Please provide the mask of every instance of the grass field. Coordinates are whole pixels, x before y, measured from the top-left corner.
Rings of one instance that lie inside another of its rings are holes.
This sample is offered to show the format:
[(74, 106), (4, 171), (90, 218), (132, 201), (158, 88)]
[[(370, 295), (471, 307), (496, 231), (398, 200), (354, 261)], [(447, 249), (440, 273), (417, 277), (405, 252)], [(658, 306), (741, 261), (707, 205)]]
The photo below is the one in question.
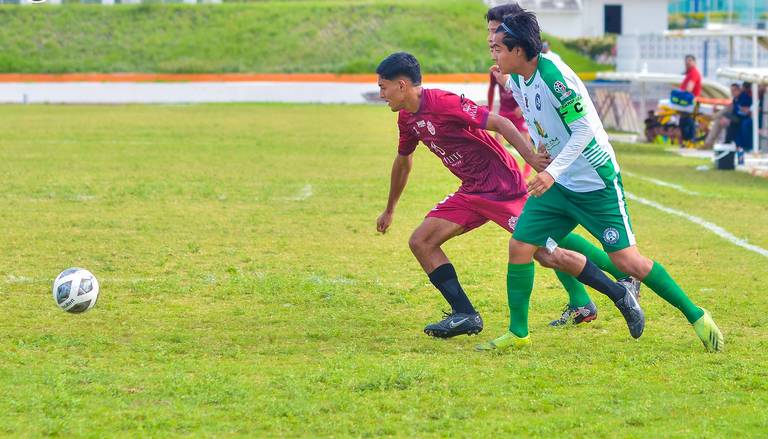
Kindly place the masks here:
[[(3, 238), (0, 242), (0, 295), (5, 311), (0, 342), (0, 435), (14, 437), (46, 435), (104, 437), (229, 436), (574, 437), (761, 437), (768, 429), (768, 348), (765, 277), (767, 258), (740, 248), (683, 219), (636, 203), (629, 205), (644, 252), (661, 260), (696, 300), (711, 311), (726, 335), (726, 353), (707, 354), (682, 316), (647, 290), (642, 298), (648, 325), (640, 341), (631, 340), (620, 316), (602, 296), (593, 293), (602, 315), (588, 326), (557, 330), (546, 328), (566, 300), (552, 273), (538, 268), (531, 314), (532, 348), (504, 355), (474, 353), (473, 344), (501, 333), (506, 324), (505, 268), (507, 235), (491, 224), (445, 246), (487, 324), (480, 337), (433, 340), (420, 331), (446, 307), (410, 254), (406, 239), (428, 209), (457, 187), (457, 181), (423, 148), (418, 149), (415, 167), (390, 234), (375, 234), (375, 220), (385, 204), (390, 166), (396, 143), (394, 115), (380, 106), (207, 105), (201, 106), (0, 106), (0, 191)], [(707, 219), (761, 247), (768, 248), (768, 182), (738, 173), (694, 171), (702, 162), (669, 155), (657, 147), (617, 145), (619, 160), (635, 177), (625, 179), (628, 192)], [(69, 266), (87, 267), (101, 279), (102, 291), (97, 307), (83, 315), (69, 315), (56, 308), (49, 289), (54, 276)], [(661, 179), (699, 193), (691, 196), (638, 177)]]
[[(52, 73), (69, 72), (238, 72), (293, 73), (297, 72), (372, 73), (381, 59), (395, 51), (406, 50), (418, 55), (428, 73), (487, 72), (491, 62), (488, 53), (484, 16), (487, 7), (478, 0), (290, 1), (273, 0), (242, 4), (198, 5), (79, 5), (19, 7), (14, 5), (0, 5), (0, 72)], [(564, 47), (559, 40), (549, 37), (555, 50), (577, 73), (611, 69)]]

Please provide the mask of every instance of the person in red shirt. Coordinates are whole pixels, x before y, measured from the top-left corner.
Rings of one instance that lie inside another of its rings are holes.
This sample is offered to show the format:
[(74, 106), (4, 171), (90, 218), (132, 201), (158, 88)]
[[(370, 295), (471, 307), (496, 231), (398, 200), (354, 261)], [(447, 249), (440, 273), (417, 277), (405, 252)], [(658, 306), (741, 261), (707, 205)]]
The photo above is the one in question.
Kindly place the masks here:
[(685, 62), (686, 70), (684, 79), (680, 86), (680, 89), (692, 93), (694, 97), (698, 97), (701, 95), (702, 87), (702, 77), (696, 65), (696, 58), (692, 55), (685, 55)]
[[(696, 60), (694, 56), (689, 54), (685, 58), (685, 62), (686, 70), (684, 79), (680, 86), (681, 90), (691, 93), (695, 97), (700, 96), (702, 88), (702, 80), (701, 75), (696, 66)], [(696, 128), (695, 122), (690, 113), (681, 113), (680, 117), (679, 126), (682, 140), (689, 141), (694, 140)]]
[[(551, 161), (546, 153), (535, 154), (529, 141), (522, 136), (508, 119), (489, 112), (487, 107), (476, 105), (473, 101), (443, 90), (422, 88), (420, 65), (413, 55), (400, 51), (385, 58), (377, 68), (380, 96), (398, 116), (399, 139), (398, 152), (392, 167), (387, 207), (377, 219), (377, 231), (384, 234), (392, 223), (396, 206), (408, 180), (416, 147), (421, 141), (461, 183), (459, 189), (437, 204), (411, 236), (408, 245), (434, 286), (440, 291), (453, 310), (441, 321), (424, 327), (426, 335), (445, 338), (464, 334), (471, 335), (483, 330), (483, 321), (462, 288), (455, 270), (440, 246), (448, 240), (493, 221), (510, 233), (514, 231), (519, 216), (528, 197), (526, 184), (514, 159), (507, 151), (487, 130), (498, 132), (539, 172)], [(589, 279), (582, 281), (608, 296), (614, 288), (629, 288), (612, 281), (594, 264), (578, 253), (555, 247), (547, 258), (552, 267), (583, 279), (582, 273), (590, 272)]]

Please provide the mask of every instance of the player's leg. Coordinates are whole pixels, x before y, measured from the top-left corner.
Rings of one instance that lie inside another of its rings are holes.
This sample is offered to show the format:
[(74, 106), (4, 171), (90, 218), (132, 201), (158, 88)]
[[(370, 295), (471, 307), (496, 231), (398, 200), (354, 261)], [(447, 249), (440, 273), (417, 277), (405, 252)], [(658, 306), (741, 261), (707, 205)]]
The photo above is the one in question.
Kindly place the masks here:
[[(556, 243), (571, 232), (577, 226), (577, 220), (573, 215), (573, 211), (578, 211), (578, 207), (573, 205), (568, 198), (571, 192), (559, 185), (555, 185), (540, 197), (529, 200), (524, 214), (525, 222), (522, 217), (514, 236), (517, 240), (544, 247), (536, 252), (536, 258), (543, 266), (556, 269), (575, 277), (578, 281), (593, 288), (609, 297), (625, 318), (631, 335), (636, 339), (642, 334), (644, 327), (644, 314), (632, 291), (622, 284), (617, 283), (608, 278), (598, 267), (579, 253), (559, 248)], [(536, 218), (535, 222), (527, 219)]]
[(427, 217), (412, 233), (409, 239), (409, 246), (411, 251), (426, 273), (429, 274), (433, 272), (438, 268), (450, 263), (449, 259), (440, 246), (452, 238), (460, 235), (465, 232), (465, 226), (449, 220), (436, 217)]
[(558, 242), (560, 247), (583, 254), (587, 259), (596, 265), (602, 270), (611, 274), (617, 281), (617, 282), (631, 291), (639, 301), (640, 295), (641, 282), (637, 279), (623, 272), (616, 267), (607, 253), (602, 249), (596, 246), (583, 237), (575, 233), (570, 233)]
[(409, 246), (432, 283), (441, 293), (452, 309), (443, 320), (426, 326), (424, 330), (429, 336), (450, 337), (463, 334), (474, 334), (482, 331), (482, 319), (473, 306), (460, 283), (455, 269), (441, 247), (443, 243), (452, 238), (482, 225), (487, 221), (473, 212), (462, 194), (455, 194), (448, 197), (436, 206), (427, 216), (420, 226), (414, 231), (409, 240)]
[[(529, 199), (525, 204), (525, 208), (516, 222), (514, 234), (509, 243), (509, 262), (507, 268), (507, 294), (510, 317), (508, 331), (499, 337), (475, 347), (479, 350), (492, 350), (523, 347), (531, 343), (528, 334), (528, 311), (531, 292), (533, 287), (534, 273), (533, 256), (539, 247), (545, 243), (552, 230), (556, 231), (563, 225), (562, 218), (558, 205), (560, 201), (557, 191), (550, 194), (546, 193), (541, 197)], [(563, 235), (571, 229), (563, 231)]]
[[(579, 282), (589, 286), (609, 297), (625, 319), (630, 333), (633, 338), (638, 338), (643, 334), (645, 321), (644, 312), (637, 301), (633, 290), (621, 283), (615, 282), (609, 278), (593, 263), (583, 255), (575, 252), (550, 246), (549, 248), (542, 248), (537, 251), (536, 258), (544, 267), (556, 268), (575, 277)], [(581, 310), (582, 313), (587, 313), (591, 310)]]
[(530, 298), (532, 292), (534, 276), (533, 254), (538, 250), (536, 246), (510, 238), (509, 250), (510, 254), (507, 275), (507, 289), (508, 305), (510, 313), (508, 331), (502, 335), (488, 342), (477, 345), (475, 349), (483, 351), (525, 347), (531, 343), (528, 333), (528, 314)]
[(653, 291), (684, 314), (688, 322), (692, 324), (697, 335), (707, 350), (712, 352), (724, 349), (724, 337), (709, 313), (702, 308), (695, 305), (673, 278), (669, 274), (661, 264), (642, 255), (635, 245), (625, 249), (609, 253), (610, 257), (618, 267), (639, 279)]
[(654, 292), (681, 311), (693, 326), (708, 351), (722, 350), (724, 344), (722, 335), (709, 314), (694, 304), (661, 265), (641, 255), (636, 246), (636, 242), (626, 204), (621, 176), (617, 174), (606, 180), (607, 189), (585, 194), (572, 194), (578, 207), (575, 211), (580, 223), (594, 236), (599, 239), (615, 266), (620, 270), (640, 280)]
[[(569, 274), (556, 270), (556, 275), (567, 292), (569, 297), (569, 301), (564, 310), (561, 318), (554, 321), (555, 325), (561, 325), (567, 323), (579, 323), (594, 320), (597, 315), (597, 310), (582, 283)], [(477, 212), (494, 222), (509, 232), (514, 233), (517, 222), (528, 197), (505, 201), (484, 200), (477, 196), (478, 200), (474, 204)]]

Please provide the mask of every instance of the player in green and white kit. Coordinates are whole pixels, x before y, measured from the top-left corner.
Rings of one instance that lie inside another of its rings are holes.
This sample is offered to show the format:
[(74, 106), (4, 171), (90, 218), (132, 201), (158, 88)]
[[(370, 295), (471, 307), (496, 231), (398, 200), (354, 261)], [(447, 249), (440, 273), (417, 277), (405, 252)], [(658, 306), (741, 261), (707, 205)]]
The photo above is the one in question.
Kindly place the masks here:
[(660, 264), (649, 259), (639, 253), (627, 209), (619, 166), (605, 130), (583, 83), (573, 71), (561, 61), (541, 53), (540, 31), (535, 14), (526, 12), (505, 16), (494, 37), (492, 52), (502, 73), (510, 75), (507, 84), (522, 107), (533, 140), (539, 145), (543, 145), (554, 159), (550, 165), (529, 183), (530, 198), (525, 206), (510, 244), (507, 283), (510, 317), (509, 332), (490, 342), (478, 346), (482, 351), (529, 344), (527, 316), (534, 275), (532, 257), (538, 248), (560, 240), (579, 224), (600, 240), (616, 268), (640, 280), (652, 290), (683, 313), (708, 351), (718, 351), (724, 348), (723, 336), (708, 312), (694, 304)]

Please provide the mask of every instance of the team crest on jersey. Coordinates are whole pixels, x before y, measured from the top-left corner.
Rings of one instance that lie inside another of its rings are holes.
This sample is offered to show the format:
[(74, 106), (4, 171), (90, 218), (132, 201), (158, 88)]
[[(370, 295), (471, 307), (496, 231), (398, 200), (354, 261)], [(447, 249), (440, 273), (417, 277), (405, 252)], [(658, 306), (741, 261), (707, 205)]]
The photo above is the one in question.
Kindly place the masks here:
[(430, 134), (434, 136), (436, 132), (435, 128), (431, 122), (432, 121), (427, 121), (426, 124), (426, 126)]
[(538, 120), (534, 120), (534, 125), (536, 128), (538, 135), (542, 138), (547, 138), (548, 136), (546, 132), (541, 125)]
[(541, 97), (539, 93), (536, 93), (535, 98), (535, 103), (536, 109), (540, 111), (541, 109)]
[(518, 217), (514, 216), (511, 216), (508, 221), (508, 225), (510, 230), (515, 230), (516, 225), (518, 221)]
[(421, 120), (417, 121), (417, 125), (419, 128), (423, 128), (427, 125), (426, 124), (424, 120)]
[(608, 227), (610, 228), (605, 229), (603, 233), (603, 241), (607, 244), (614, 244), (618, 242), (620, 236), (618, 230), (612, 227)]
[(560, 95), (559, 98), (560, 101), (564, 101), (569, 97), (572, 95), (572, 91), (568, 90), (567, 89), (563, 82), (559, 81), (555, 81), (554, 85), (553, 86), (554, 91)]

